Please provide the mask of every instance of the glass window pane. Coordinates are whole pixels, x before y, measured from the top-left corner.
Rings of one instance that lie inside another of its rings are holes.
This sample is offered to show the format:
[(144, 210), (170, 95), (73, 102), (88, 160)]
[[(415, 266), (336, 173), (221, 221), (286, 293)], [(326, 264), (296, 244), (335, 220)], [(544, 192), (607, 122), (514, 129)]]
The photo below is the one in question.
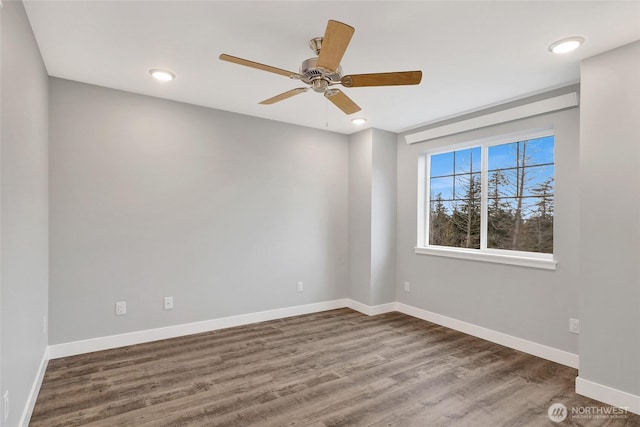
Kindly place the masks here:
[(452, 211), (450, 202), (434, 201), (430, 203), (429, 243), (430, 245), (447, 246), (452, 246), (453, 240), (453, 231), (451, 215)]
[(450, 202), (445, 202), (438, 201), (430, 203), (430, 213), (429, 244), (432, 245), (480, 249), (480, 218), (479, 203), (476, 209), (466, 201)]
[(547, 166), (536, 166), (525, 168), (525, 181), (526, 183), (524, 191), (524, 196), (540, 196), (554, 193), (554, 165), (549, 165)]
[(430, 177), (444, 176), (453, 174), (454, 152), (447, 152), (449, 153), (444, 153), (430, 156)]
[(554, 136), (540, 138), (492, 146), (488, 147), (488, 170), (513, 168), (517, 166), (530, 166), (542, 164), (554, 163)]
[(474, 208), (473, 204), (458, 202), (456, 208), (452, 214), (453, 240), (451, 246), (476, 249), (480, 249), (480, 210)]
[(489, 173), (489, 185), (491, 189), (489, 192), (489, 197), (514, 197), (518, 196), (520, 189), (520, 185), (522, 182), (522, 169), (515, 168), (517, 169), (496, 170)]
[(553, 163), (554, 161), (554, 137), (552, 136), (529, 140), (527, 146), (528, 165), (544, 164)]
[(475, 173), (471, 174), (456, 175), (454, 183), (455, 185), (455, 199), (461, 199), (480, 198), (480, 191), (481, 187), (480, 182), (480, 173)]
[(532, 252), (553, 253), (553, 202), (551, 197), (530, 197), (519, 199), (495, 199), (490, 201), (488, 207), (488, 221), (487, 248), (514, 250)]
[(453, 176), (438, 178), (432, 178), (430, 181), (430, 200), (434, 200), (440, 196), (444, 200), (451, 200), (453, 197)]
[(517, 163), (516, 161), (517, 157), (516, 155), (517, 151), (517, 143), (510, 143), (498, 145), (488, 147), (488, 170), (490, 171), (498, 169), (503, 169), (516, 167)]
[(480, 249), (480, 235), (487, 232), (487, 248), (531, 252), (553, 253), (554, 177), (554, 137), (550, 136), (498, 145), (487, 146), (487, 229), (481, 231), (481, 161), (482, 147), (477, 147), (431, 156), (430, 195), (428, 206), (430, 213), (429, 244), (433, 245)]
[(514, 224), (514, 211), (508, 200), (500, 199), (489, 200), (487, 220), (487, 247), (494, 249), (512, 249)]
[(488, 173), (488, 183), (487, 187), (488, 193), (488, 198), (493, 198), (504, 197), (508, 195), (506, 191), (509, 184), (508, 177), (503, 170), (496, 170)]
[(479, 147), (456, 151), (455, 154), (455, 173), (463, 173), (480, 172), (481, 168), (481, 148)]

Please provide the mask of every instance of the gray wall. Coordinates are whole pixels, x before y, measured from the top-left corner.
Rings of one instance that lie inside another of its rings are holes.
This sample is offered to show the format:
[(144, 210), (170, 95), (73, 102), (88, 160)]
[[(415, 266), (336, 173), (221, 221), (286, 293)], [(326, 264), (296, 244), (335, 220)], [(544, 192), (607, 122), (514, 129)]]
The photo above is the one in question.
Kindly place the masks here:
[(369, 129), (351, 135), (349, 149), (349, 269), (350, 273), (349, 298), (367, 305), (376, 305), (395, 301), (395, 289), (393, 284), (395, 280), (396, 200), (396, 134), (376, 129)]
[[(51, 85), (50, 177), (51, 267), (50, 280), (51, 344), (342, 298), (346, 296), (348, 273), (348, 136), (326, 132), (52, 78)], [(114, 302), (126, 299), (128, 315), (114, 317)], [(169, 312), (162, 309), (162, 296), (173, 296), (175, 308)], [(304, 293), (295, 292), (297, 281), (304, 281)]]
[(368, 129), (357, 133), (350, 136), (349, 149), (349, 293), (349, 297), (364, 304), (369, 304), (371, 293), (370, 285), (371, 281), (371, 207), (372, 189), (371, 185), (372, 173), (372, 130)]
[[(569, 317), (578, 317), (578, 270), (579, 230), (577, 220), (578, 205), (579, 111), (575, 108), (449, 136), (428, 142), (406, 145), (403, 135), (398, 137), (398, 218), (396, 295), (399, 302), (538, 343), (578, 354), (578, 337), (568, 332)], [(556, 186), (554, 239), (557, 270), (551, 271), (434, 256), (414, 254), (417, 239), (417, 204), (418, 156), (429, 148), (525, 130), (550, 127), (555, 127)], [(403, 292), (403, 281), (411, 282), (411, 293)]]
[(581, 378), (640, 396), (640, 225), (640, 86), (640, 41), (586, 60), (582, 64), (582, 88), (580, 162), (581, 188), (580, 196), (581, 274), (580, 310), (581, 314), (580, 359), (580, 374)]
[(397, 162), (396, 153), (396, 143), (397, 135), (383, 130), (372, 129), (371, 214), (371, 294), (369, 304), (375, 305), (396, 301), (395, 291), (396, 237), (396, 166)]
[(35, 379), (47, 345), (47, 336), (43, 329), (43, 319), (47, 314), (48, 258), (48, 172), (47, 160), (48, 104), (47, 75), (21, 1), (4, 1), (4, 7), (1, 11), (1, 102), (2, 106), (0, 146), (1, 242), (0, 246), (1, 314), (1, 392), (9, 390), (10, 404), (8, 426), (17, 425)]

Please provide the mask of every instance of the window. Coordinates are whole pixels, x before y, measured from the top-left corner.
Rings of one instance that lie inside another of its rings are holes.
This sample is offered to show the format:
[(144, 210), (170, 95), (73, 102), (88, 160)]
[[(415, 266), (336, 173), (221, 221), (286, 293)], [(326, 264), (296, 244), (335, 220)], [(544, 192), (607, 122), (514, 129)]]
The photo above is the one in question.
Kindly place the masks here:
[(507, 136), (469, 143), (443, 150), (427, 152), (421, 158), (419, 207), (420, 205), (418, 247), (415, 252), (478, 259), (547, 268), (555, 268), (553, 258), (554, 180), (554, 137), (552, 131), (540, 131), (512, 136)]

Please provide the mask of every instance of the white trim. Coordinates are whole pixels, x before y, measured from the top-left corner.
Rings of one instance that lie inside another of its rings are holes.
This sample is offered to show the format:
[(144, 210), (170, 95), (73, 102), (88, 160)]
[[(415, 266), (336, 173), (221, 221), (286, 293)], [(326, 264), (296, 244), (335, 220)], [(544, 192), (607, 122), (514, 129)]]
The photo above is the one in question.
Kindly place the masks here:
[(402, 128), (396, 133), (401, 134), (405, 134), (416, 130), (448, 121), (454, 120), (466, 116), (499, 107), (503, 108), (506, 105), (518, 102), (538, 96), (549, 96), (550, 93), (557, 90), (564, 89), (570, 90), (571, 86), (580, 86), (580, 80), (578, 79), (573, 81), (545, 88), (544, 90), (534, 91), (491, 103), (474, 108), (456, 112), (456, 113), (438, 117), (427, 121)]
[(576, 393), (614, 406), (627, 409), (630, 412), (640, 415), (640, 396), (629, 393), (587, 380), (578, 376), (576, 379), (576, 385), (575, 389)]
[(486, 251), (488, 247), (489, 221), (488, 219), (489, 179), (489, 161), (488, 157), (489, 147), (488, 143), (481, 145), (481, 164), (480, 168), (481, 172), (481, 189), (480, 218), (481, 222), (480, 227), (480, 247), (482, 251)]
[(49, 345), (49, 357), (53, 359), (92, 352), (110, 349), (153, 341), (172, 338), (199, 333), (271, 320), (347, 307), (369, 316), (395, 311), (396, 307), (395, 302), (374, 306), (370, 306), (351, 299), (346, 298), (337, 300), (252, 313), (171, 326), (83, 340), (53, 345)]
[(346, 299), (346, 307), (352, 309), (361, 313), (369, 316), (373, 316), (385, 313), (396, 311), (396, 304), (395, 302), (372, 306), (367, 305), (351, 299)]
[(576, 92), (572, 92), (566, 94), (519, 106), (476, 117), (429, 129), (418, 132), (405, 135), (405, 140), (407, 144), (413, 144), (467, 131), (524, 118), (573, 107), (578, 106), (578, 96)]
[[(432, 148), (423, 152), (418, 158), (418, 208), (417, 212), (418, 226), (417, 242), (414, 253), (512, 265), (551, 270), (555, 270), (557, 262), (552, 254), (488, 248), (487, 236), (488, 218), (488, 148), (503, 144), (555, 136), (554, 128), (550, 128), (525, 130), (496, 136), (491, 136), (455, 144)], [(431, 189), (430, 169), (431, 157), (438, 154), (455, 152), (463, 149), (481, 149), (481, 172), (480, 241), (480, 247), (475, 249), (430, 245), (428, 235), (430, 215), (426, 210), (432, 201), (430, 197)]]
[(30, 391), (18, 425), (22, 427), (28, 427), (35, 405), (43, 380), (49, 360), (49, 348), (47, 347), (44, 351), (40, 365)]
[(46, 361), (53, 359), (80, 354), (187, 335), (306, 314), (347, 307), (370, 316), (396, 311), (511, 348), (577, 369), (580, 361), (578, 355), (462, 321), (398, 302), (370, 306), (348, 298), (240, 315), (141, 331), (53, 345), (49, 346), (45, 354), (22, 419), (31, 414), (46, 368)]
[(480, 338), (539, 357), (577, 369), (579, 364), (579, 356), (575, 354), (506, 334), (476, 325), (445, 316), (405, 304), (396, 302), (396, 311), (424, 320), (434, 323)]
[(110, 349), (153, 341), (166, 339), (243, 325), (324, 311), (346, 307), (347, 303), (345, 299), (329, 301), (290, 307), (233, 316), (190, 323), (133, 332), (59, 344), (49, 345), (49, 354), (51, 359)]
[(429, 228), (429, 215), (427, 212), (427, 204), (429, 200), (428, 192), (429, 188), (429, 180), (423, 178), (430, 176), (430, 161), (427, 161), (427, 155), (419, 155), (418, 160), (418, 183), (417, 187), (418, 191), (417, 198), (417, 246), (423, 246), (427, 244), (426, 238), (427, 234), (426, 232)]
[(337, 300), (271, 310), (166, 327), (53, 345), (48, 346), (47, 360), (148, 342), (249, 324), (300, 315), (347, 307), (370, 316), (396, 311), (456, 330), (502, 345), (575, 368), (578, 368), (578, 355), (492, 330), (415, 307), (403, 303), (395, 302), (372, 306), (347, 298)]
[[(259, 312), (142, 331), (54, 345), (49, 346), (45, 351), (38, 373), (33, 385), (19, 425), (21, 427), (27, 427), (44, 377), (48, 361), (52, 359), (158, 340), (172, 338), (197, 333), (300, 315), (347, 307), (370, 316), (396, 311), (511, 348), (578, 369), (579, 359), (578, 355), (512, 336), (405, 304), (396, 302), (370, 306), (348, 298), (336, 300)], [(576, 392), (621, 407), (626, 407), (633, 412), (640, 413), (640, 397), (584, 380), (578, 377), (576, 381)]]
[(454, 258), (486, 262), (520, 266), (532, 268), (551, 270), (556, 270), (557, 261), (552, 259), (521, 256), (515, 256), (484, 251), (476, 250), (477, 251), (440, 247), (414, 247), (415, 254), (440, 256)]

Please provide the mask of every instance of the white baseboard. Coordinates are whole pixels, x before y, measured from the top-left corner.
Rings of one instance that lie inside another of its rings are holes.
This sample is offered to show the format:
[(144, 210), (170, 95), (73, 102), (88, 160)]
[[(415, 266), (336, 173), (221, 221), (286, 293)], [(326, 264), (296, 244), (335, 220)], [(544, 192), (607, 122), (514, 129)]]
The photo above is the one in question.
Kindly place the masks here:
[(52, 345), (48, 347), (49, 357), (53, 359), (91, 352), (104, 350), (153, 341), (172, 338), (265, 321), (347, 307), (370, 316), (397, 311), (512, 348), (574, 368), (578, 367), (578, 355), (543, 345), (421, 309), (405, 304), (396, 302), (372, 306), (367, 305), (351, 299), (347, 298), (337, 300), (271, 310), (166, 327)]
[(49, 346), (49, 357), (53, 359), (138, 344), (227, 328), (300, 315), (347, 307), (370, 316), (395, 311), (397, 303), (393, 303), (371, 306), (346, 298), (337, 300), (271, 310), (203, 321), (127, 333), (65, 343), (52, 345)]
[(177, 325), (97, 338), (59, 344), (49, 345), (49, 357), (53, 359), (92, 352), (116, 348), (131, 345), (177, 337), (266, 321), (306, 314), (347, 307), (346, 298), (330, 301), (283, 308), (203, 321)]
[(579, 364), (579, 356), (575, 354), (506, 334), (476, 325), (431, 312), (401, 303), (396, 303), (396, 310), (405, 314), (425, 320), (474, 336), (511, 348), (539, 357), (577, 369)]
[[(193, 334), (306, 314), (347, 307), (370, 316), (396, 311), (462, 332), (577, 369), (579, 361), (578, 355), (519, 338), (398, 302), (370, 306), (348, 298), (336, 300), (271, 310), (172, 326), (59, 344), (50, 345), (45, 353), (21, 420), (20, 426), (27, 426), (44, 376), (48, 360), (75, 355)], [(576, 392), (611, 404), (628, 407), (630, 411), (638, 411), (640, 398), (584, 380), (580, 379), (580, 392), (576, 381)]]
[(396, 311), (396, 304), (395, 302), (373, 306), (370, 306), (351, 299), (346, 299), (346, 307), (350, 308), (354, 310), (369, 316), (374, 316), (380, 314)]
[(625, 408), (630, 412), (640, 415), (640, 396), (632, 394), (619, 390), (597, 383), (584, 379), (579, 376), (576, 379), (576, 393), (611, 405), (616, 407)]
[(38, 395), (46, 370), (49, 359), (49, 352), (48, 348), (45, 348), (40, 365), (29, 394), (21, 417), (18, 425), (21, 427), (28, 427)]

